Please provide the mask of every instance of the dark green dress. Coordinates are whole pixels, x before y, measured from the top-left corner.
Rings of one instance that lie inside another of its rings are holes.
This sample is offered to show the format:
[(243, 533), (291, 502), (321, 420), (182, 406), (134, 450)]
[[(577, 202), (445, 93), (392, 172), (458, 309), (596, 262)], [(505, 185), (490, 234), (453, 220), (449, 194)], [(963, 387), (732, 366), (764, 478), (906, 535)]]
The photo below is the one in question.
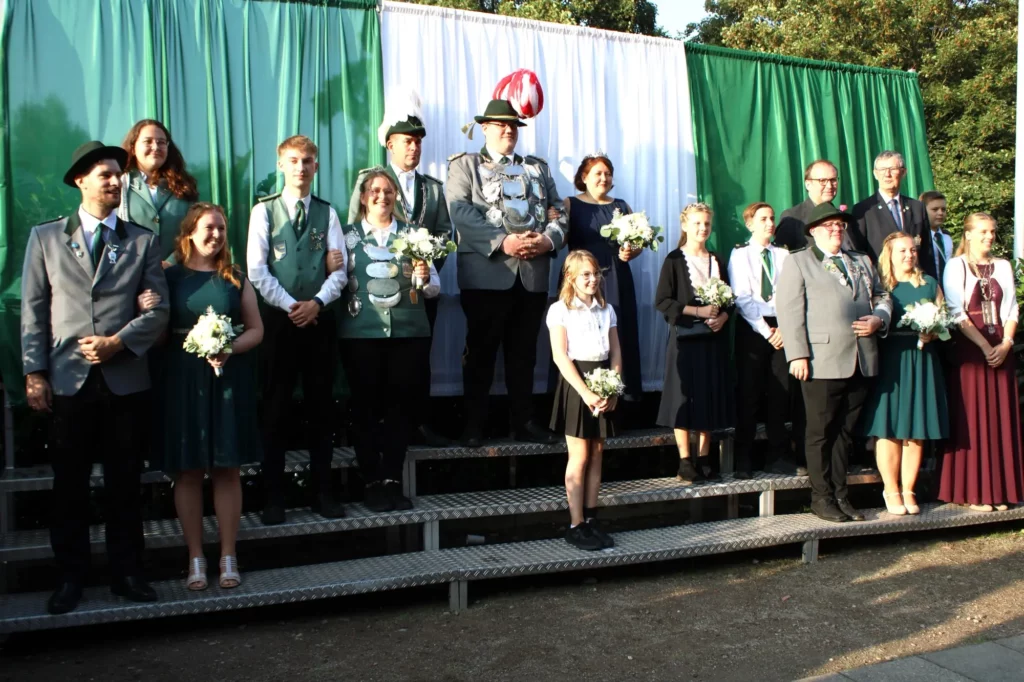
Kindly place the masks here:
[(210, 305), (216, 313), (228, 315), (234, 324), (241, 324), (241, 290), (212, 272), (193, 271), (181, 265), (175, 265), (165, 270), (170, 297), (170, 315), (168, 343), (165, 349), (161, 397), (163, 420), (163, 470), (167, 472), (225, 467), (237, 467), (245, 463), (260, 461), (262, 456), (257, 420), (257, 398), (255, 390), (255, 351), (232, 356), (223, 368), (223, 375), (219, 378), (206, 360), (185, 352), (182, 346), (186, 335)]
[(889, 335), (879, 341), (880, 353), (880, 375), (875, 378), (873, 390), (865, 405), (863, 415), (864, 435), (890, 439), (940, 440), (948, 437), (948, 414), (946, 389), (939, 351), (941, 341), (936, 339), (925, 345), (923, 351), (917, 348), (918, 335), (908, 327), (897, 327), (908, 305), (925, 301), (934, 301), (938, 291), (937, 280), (925, 274), (925, 284), (917, 288), (909, 282), (899, 282), (892, 292), (893, 310)]

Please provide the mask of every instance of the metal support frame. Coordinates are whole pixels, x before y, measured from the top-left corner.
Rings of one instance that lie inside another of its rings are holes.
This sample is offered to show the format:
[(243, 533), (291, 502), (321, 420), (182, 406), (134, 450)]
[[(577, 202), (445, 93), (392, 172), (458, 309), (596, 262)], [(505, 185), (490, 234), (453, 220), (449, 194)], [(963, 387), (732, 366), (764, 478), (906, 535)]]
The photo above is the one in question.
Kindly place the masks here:
[(403, 467), (403, 494), (410, 499), (416, 498), (416, 458), (410, 454), (407, 454)]
[(468, 580), (453, 580), (449, 585), (449, 607), (450, 611), (457, 614), (468, 609)]
[(818, 560), (819, 542), (819, 538), (813, 538), (804, 542), (802, 546), (802, 562), (808, 564), (814, 563)]
[(759, 496), (759, 516), (764, 517), (775, 516), (775, 490), (765, 490)]
[(422, 541), (424, 551), (435, 551), (439, 549), (439, 520), (432, 520), (423, 522)]

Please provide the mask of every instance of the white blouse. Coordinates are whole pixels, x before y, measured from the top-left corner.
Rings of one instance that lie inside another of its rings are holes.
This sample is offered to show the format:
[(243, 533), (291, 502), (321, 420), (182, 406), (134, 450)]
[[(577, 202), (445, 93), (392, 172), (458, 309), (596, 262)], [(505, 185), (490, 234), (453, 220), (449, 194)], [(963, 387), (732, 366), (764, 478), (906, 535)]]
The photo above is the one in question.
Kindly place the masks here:
[[(974, 274), (968, 266), (966, 256), (962, 255), (950, 260), (945, 267), (943, 275), (943, 291), (950, 311), (958, 323), (968, 318), (965, 309), (979, 279)], [(1006, 259), (994, 259), (993, 279), (999, 283), (1003, 294), (999, 315), (1001, 323), (1018, 320), (1018, 303), (1012, 266)]]
[(574, 298), (572, 308), (567, 307), (561, 299), (550, 306), (546, 320), (547, 328), (562, 327), (566, 329), (568, 357), (573, 360), (586, 361), (602, 361), (608, 359), (610, 352), (610, 329), (617, 326), (616, 315), (611, 305), (607, 304), (602, 309), (595, 298), (589, 308), (578, 298)]

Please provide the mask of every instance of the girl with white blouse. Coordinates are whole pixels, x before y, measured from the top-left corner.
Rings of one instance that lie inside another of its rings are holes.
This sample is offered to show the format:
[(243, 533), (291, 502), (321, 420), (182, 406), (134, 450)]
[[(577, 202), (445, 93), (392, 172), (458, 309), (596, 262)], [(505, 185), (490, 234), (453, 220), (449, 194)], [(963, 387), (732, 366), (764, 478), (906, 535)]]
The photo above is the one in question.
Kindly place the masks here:
[(597, 524), (596, 515), (601, 478), (603, 448), (606, 437), (614, 434), (614, 426), (607, 414), (615, 409), (617, 398), (602, 398), (586, 387), (584, 376), (595, 368), (610, 368), (622, 375), (622, 363), (614, 310), (605, 301), (601, 287), (601, 271), (595, 258), (589, 251), (577, 250), (568, 255), (564, 264), (559, 300), (552, 304), (547, 315), (553, 359), (560, 372), (555, 398), (550, 428), (565, 434), (569, 454), (565, 479), (571, 522), (565, 541), (579, 549), (596, 550), (614, 546), (614, 540)]

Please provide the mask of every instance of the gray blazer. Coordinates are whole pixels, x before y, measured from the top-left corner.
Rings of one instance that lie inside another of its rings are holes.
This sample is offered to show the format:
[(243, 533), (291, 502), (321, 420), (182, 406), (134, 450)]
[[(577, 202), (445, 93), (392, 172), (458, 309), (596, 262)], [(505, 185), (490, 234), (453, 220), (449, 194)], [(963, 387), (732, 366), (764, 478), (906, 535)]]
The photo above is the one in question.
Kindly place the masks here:
[[(135, 224), (118, 219), (115, 231), (111, 233), (98, 267), (94, 269), (77, 211), (72, 216), (35, 226), (30, 233), (26, 250), (22, 279), (21, 330), (24, 373), (46, 372), (55, 395), (72, 396), (80, 390), (92, 366), (80, 352), (78, 339), (88, 336), (119, 336), (125, 349), (100, 366), (107, 385), (117, 395), (136, 393), (150, 388), (150, 380), (145, 354), (165, 329), (169, 316), (168, 289), (161, 265), (158, 242), (153, 233)], [(137, 313), (136, 297), (148, 288), (160, 295), (161, 303), (146, 313)]]
[[(811, 379), (843, 379), (851, 377), (858, 367), (864, 376), (876, 376), (879, 370), (877, 336), (885, 333), (889, 326), (892, 307), (890, 295), (882, 286), (875, 270), (867, 256), (857, 252), (843, 251), (854, 287), (846, 286), (822, 264), (822, 253), (813, 246), (789, 255), (781, 273), (776, 295), (777, 317), (782, 334), (787, 361), (809, 358)], [(851, 324), (862, 316), (875, 314), (884, 322), (880, 332), (868, 337), (856, 337)]]
[[(565, 227), (564, 212), (557, 230), (547, 224), (542, 233), (552, 241), (554, 248), (549, 254), (543, 254), (531, 259), (523, 260), (509, 256), (502, 251), (501, 245), (507, 234), (503, 227), (493, 225), (485, 217), (491, 205), (485, 200), (479, 170), (480, 165), (490, 160), (480, 152), (455, 156), (450, 161), (445, 188), (452, 222), (459, 237), (457, 256), (459, 289), (506, 290), (512, 288), (518, 274), (527, 290), (533, 292), (548, 291), (550, 266), (553, 256), (563, 247)], [(515, 162), (536, 169), (542, 181), (546, 207), (564, 208), (546, 162), (536, 157), (515, 155)]]

